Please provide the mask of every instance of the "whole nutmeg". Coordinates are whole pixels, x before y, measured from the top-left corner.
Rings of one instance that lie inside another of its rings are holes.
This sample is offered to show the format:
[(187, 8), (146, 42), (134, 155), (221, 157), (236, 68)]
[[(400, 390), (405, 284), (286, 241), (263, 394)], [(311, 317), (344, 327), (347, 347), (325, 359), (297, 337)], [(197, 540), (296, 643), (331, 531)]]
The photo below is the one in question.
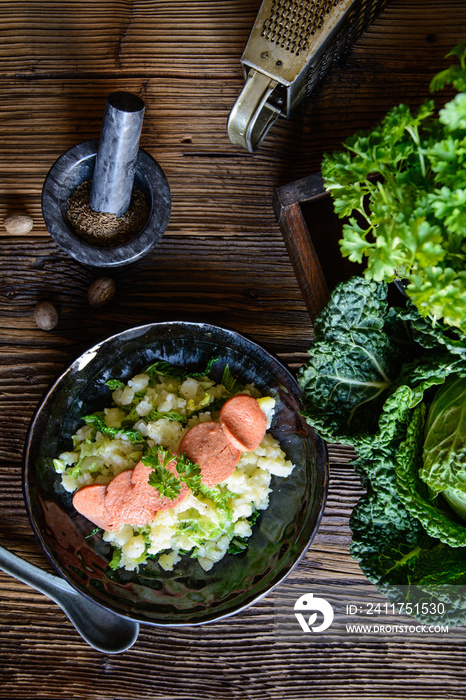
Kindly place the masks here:
[(88, 301), (91, 306), (100, 307), (106, 304), (114, 297), (116, 290), (116, 285), (114, 279), (107, 277), (99, 277), (90, 286), (88, 290), (87, 297)]
[(33, 226), (33, 219), (29, 215), (25, 214), (11, 214), (4, 219), (3, 224), (4, 227), (9, 234), (16, 235), (23, 235), (27, 233), (32, 230)]
[(56, 307), (51, 302), (45, 301), (41, 301), (35, 306), (33, 317), (38, 327), (43, 330), (51, 330), (57, 325), (59, 316)]

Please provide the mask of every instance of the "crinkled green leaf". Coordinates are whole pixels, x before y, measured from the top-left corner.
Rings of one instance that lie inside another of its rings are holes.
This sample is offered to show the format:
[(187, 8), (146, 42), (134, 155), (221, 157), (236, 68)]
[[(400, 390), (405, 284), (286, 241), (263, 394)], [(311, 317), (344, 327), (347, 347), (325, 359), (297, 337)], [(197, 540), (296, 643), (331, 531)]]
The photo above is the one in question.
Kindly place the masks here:
[(211, 370), (214, 363), (218, 362), (219, 357), (213, 357), (208, 362), (204, 371), (189, 371), (189, 370), (177, 367), (166, 361), (160, 359), (156, 360), (145, 369), (145, 373), (152, 377), (156, 374), (162, 376), (171, 377), (182, 381), (188, 377), (195, 378), (202, 378), (208, 375)]
[(443, 268), (439, 266), (427, 267), (422, 276), (417, 273), (412, 275), (406, 290), (409, 296), (421, 315), (429, 317), (436, 322), (442, 320), (444, 324), (457, 328), (464, 338), (466, 334), (466, 271), (456, 271), (449, 267)]
[(421, 479), (435, 492), (439, 493), (451, 488), (462, 491), (466, 506), (466, 378), (453, 376), (439, 388), (430, 406), (425, 427), (425, 437), (423, 449), (423, 461), (419, 471)]
[(414, 304), (408, 300), (406, 308), (398, 312), (400, 318), (409, 324), (412, 332), (413, 338), (418, 344), (427, 349), (442, 348), (447, 350), (451, 353), (466, 357), (466, 335), (460, 333), (453, 328), (441, 322), (437, 322), (434, 326), (431, 319), (420, 316)]
[[(459, 93), (449, 102), (445, 106), (439, 113), (439, 120), (446, 126), (448, 130), (453, 132), (466, 129), (466, 93)], [(465, 79), (466, 77), (466, 70), (465, 72)]]
[(459, 189), (464, 189), (466, 186), (466, 140), (465, 135), (449, 134), (440, 134), (438, 140), (426, 146), (426, 155), (428, 159), (434, 175), (433, 178), (437, 187), (447, 186), (450, 190)]
[(416, 545), (422, 529), (418, 521), (411, 516), (395, 495), (392, 506), (388, 508), (389, 502), (379, 496), (375, 491), (362, 497), (353, 510), (350, 520), (350, 526), (353, 533), (353, 541), (351, 547), (351, 554), (359, 561), (364, 572), (369, 579), (376, 584), (386, 575), (387, 568), (392, 567), (395, 557), (400, 558), (411, 552)]
[(110, 427), (105, 424), (105, 417), (103, 412), (96, 412), (85, 416), (81, 418), (86, 424), (91, 425), (97, 430), (111, 438), (127, 438), (131, 443), (136, 444), (142, 443), (144, 439), (140, 431), (127, 427), (114, 428)]
[[(466, 584), (466, 525), (421, 478), (425, 412), (436, 391), (453, 375), (466, 377), (466, 352), (453, 342), (454, 353), (450, 351), (452, 329), (437, 328), (421, 316), (409, 301), (405, 310), (386, 308), (386, 285), (361, 278), (354, 278), (337, 287), (324, 311), (315, 322), (315, 341), (309, 351), (309, 360), (299, 374), (307, 420), (327, 439), (353, 445), (358, 454), (354, 467), (368, 493), (354, 509), (350, 522), (353, 533), (352, 553), (369, 579), (391, 599), (448, 600), (448, 619), (455, 624), (466, 622), (466, 593), (454, 595), (444, 590), (446, 585)], [(366, 402), (362, 398), (361, 377), (373, 379), (376, 354), (386, 360), (390, 384), (378, 395), (370, 381), (366, 387)], [(410, 345), (410, 333), (401, 330), (400, 323), (414, 329), (422, 344)], [(368, 366), (368, 350), (376, 352)]]
[[(396, 497), (390, 506), (374, 492), (363, 497), (354, 508), (350, 521), (353, 537), (351, 553), (368, 579), (392, 602), (405, 604), (410, 602), (418, 604), (415, 615), (420, 621), (432, 623), (440, 622), (436, 610), (440, 601), (444, 603), (445, 608), (440, 621), (453, 627), (466, 624), (466, 559), (463, 548), (450, 546), (427, 534), (417, 518), (413, 517)], [(426, 612), (422, 613), (422, 602), (427, 603)]]
[(332, 194), (336, 214), (344, 220), (340, 245), (342, 255), (354, 262), (367, 264), (364, 274), (370, 280), (389, 282), (402, 277), (408, 279), (407, 293), (422, 315), (435, 321), (440, 320), (466, 334), (466, 276), (463, 268), (466, 251), (466, 77), (464, 47), (464, 41), (449, 54), (459, 58), (460, 65), (453, 66), (432, 81), (432, 88), (439, 89), (450, 82), (460, 92), (436, 114), (433, 100), (428, 100), (413, 112), (405, 105), (399, 105), (390, 110), (381, 122), (369, 131), (356, 133), (345, 141), (342, 150), (324, 156), (322, 166), (325, 187)]
[(466, 546), (466, 523), (461, 523), (458, 517), (437, 497), (431, 494), (426, 483), (421, 479), (419, 474), (422, 468), (422, 457), (424, 436), (425, 404), (420, 404), (413, 413), (412, 419), (408, 427), (406, 440), (402, 442), (396, 453), (396, 462), (397, 492), (401, 500), (412, 516), (416, 517), (428, 534), (444, 543), (454, 547), (461, 546)]
[(454, 190), (447, 186), (443, 186), (428, 194), (428, 201), (433, 210), (435, 217), (449, 228), (450, 235), (445, 242), (445, 248), (444, 255), (461, 252), (461, 247), (466, 229), (466, 189), (462, 188), (458, 188)]
[(298, 380), (303, 391), (304, 414), (323, 436), (341, 440), (348, 439), (355, 435), (367, 433), (374, 429), (383, 403), (400, 367), (402, 354), (408, 349), (408, 341), (404, 328), (399, 327), (394, 316), (387, 313), (387, 287), (356, 277), (338, 286), (334, 291), (326, 307), (315, 321), (315, 340), (309, 351), (309, 360), (300, 370)]

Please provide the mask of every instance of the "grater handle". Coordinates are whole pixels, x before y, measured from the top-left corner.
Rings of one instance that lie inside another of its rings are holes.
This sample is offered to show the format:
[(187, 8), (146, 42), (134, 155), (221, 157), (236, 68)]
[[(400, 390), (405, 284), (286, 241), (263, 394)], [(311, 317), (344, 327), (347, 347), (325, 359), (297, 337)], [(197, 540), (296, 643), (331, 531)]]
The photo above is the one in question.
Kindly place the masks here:
[(267, 101), (277, 85), (277, 81), (253, 69), (250, 69), (246, 82), (230, 113), (227, 126), (229, 137), (232, 143), (253, 152), (259, 147), (270, 128), (280, 114), (280, 110)]

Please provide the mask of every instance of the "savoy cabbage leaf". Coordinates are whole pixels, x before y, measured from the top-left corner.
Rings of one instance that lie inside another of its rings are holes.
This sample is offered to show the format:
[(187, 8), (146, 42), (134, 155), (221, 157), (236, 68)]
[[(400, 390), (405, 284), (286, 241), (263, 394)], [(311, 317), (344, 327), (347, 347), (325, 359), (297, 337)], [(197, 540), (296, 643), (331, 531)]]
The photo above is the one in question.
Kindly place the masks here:
[(351, 547), (351, 554), (360, 564), (361, 568), (369, 580), (376, 585), (386, 575), (387, 569), (396, 569), (396, 562), (403, 562), (403, 566), (412, 564), (415, 557), (418, 540), (422, 533), (422, 529), (418, 521), (410, 515), (399, 499), (395, 496), (392, 510), (388, 508), (388, 501), (375, 492), (371, 492), (361, 498), (351, 514), (350, 524), (353, 534), (353, 539)]
[(415, 306), (408, 300), (405, 309), (399, 309), (399, 318), (409, 324), (411, 329), (413, 340), (426, 349), (442, 349), (454, 354), (462, 356), (466, 356), (466, 335), (459, 333), (454, 329), (439, 321), (433, 326), (431, 320), (420, 316)]
[[(446, 434), (440, 435), (440, 441), (425, 442), (426, 397), (440, 385), (442, 391), (446, 378), (454, 372), (465, 373), (466, 368), (460, 359), (427, 355), (409, 374), (405, 368), (398, 381), (410, 381), (412, 386), (403, 383), (392, 393), (383, 406), (379, 419), (379, 431), (354, 442), (360, 458), (354, 464), (363, 484), (377, 493), (378, 500), (385, 505), (385, 514), (399, 513), (398, 502), (402, 503), (411, 516), (417, 519), (429, 535), (453, 546), (466, 546), (466, 525), (437, 494), (448, 486), (448, 478), (442, 487), (432, 477), (429, 458), (433, 449), (433, 458), (443, 455), (440, 468), (445, 469), (445, 461), (456, 462), (459, 458), (456, 454), (456, 444), (450, 454), (445, 443)], [(442, 427), (447, 435), (446, 419), (444, 415)], [(458, 415), (451, 417), (456, 428)], [(434, 414), (439, 413), (433, 402)], [(458, 481), (453, 481), (453, 486), (458, 486)], [(462, 425), (459, 429), (462, 436)]]
[(396, 489), (399, 497), (407, 509), (420, 523), (428, 534), (446, 544), (456, 547), (466, 547), (466, 523), (457, 517), (443, 500), (437, 496), (437, 492), (432, 492), (422, 478), (425, 413), (425, 404), (420, 404), (413, 412), (407, 431), (406, 439), (401, 443), (395, 453), (395, 469), (397, 484)]
[(358, 435), (370, 432), (376, 428), (378, 415), (399, 372), (403, 357), (410, 354), (410, 341), (404, 326), (393, 312), (387, 310), (387, 285), (355, 277), (336, 286), (326, 307), (316, 319), (314, 329), (315, 339), (309, 350), (309, 360), (299, 371), (298, 380), (303, 392), (304, 415), (324, 438), (346, 442), (351, 441)]
[[(422, 479), (426, 413), (431, 404), (435, 406), (435, 394), (454, 377), (466, 377), (466, 355), (459, 346), (449, 347), (450, 332), (435, 328), (420, 316), (411, 303), (407, 310), (387, 309), (387, 286), (358, 277), (340, 285), (332, 294), (329, 304), (316, 321), (314, 342), (309, 350), (309, 360), (299, 373), (306, 419), (326, 439), (353, 445), (358, 454), (354, 467), (368, 493), (358, 503), (349, 521), (354, 536), (351, 551), (369, 580), (392, 600), (404, 601), (421, 597), (423, 601), (448, 600), (448, 620), (453, 624), (466, 624), (466, 525), (438, 491)], [(413, 325), (417, 322), (423, 344), (412, 340)], [(465, 585), (463, 594), (452, 595), (452, 586)], [(383, 377), (389, 379), (383, 387), (374, 387), (375, 382), (384, 383)], [(459, 442), (455, 446), (461, 453)]]
[(449, 379), (436, 394), (431, 404), (425, 427), (425, 439), (423, 449), (423, 463), (420, 471), (420, 475), (424, 482), (433, 490), (438, 493), (442, 492), (451, 487), (463, 491), (466, 501), (466, 378), (456, 376)]
[(406, 606), (410, 603), (415, 603), (415, 617), (421, 621), (433, 624), (438, 623), (438, 603), (443, 602), (446, 607), (440, 622), (454, 626), (466, 624), (466, 559), (463, 548), (450, 546), (427, 534), (416, 517), (412, 516), (398, 499), (390, 511), (386, 502), (375, 492), (362, 498), (353, 511), (350, 522), (353, 533), (351, 553), (368, 579), (392, 602)]

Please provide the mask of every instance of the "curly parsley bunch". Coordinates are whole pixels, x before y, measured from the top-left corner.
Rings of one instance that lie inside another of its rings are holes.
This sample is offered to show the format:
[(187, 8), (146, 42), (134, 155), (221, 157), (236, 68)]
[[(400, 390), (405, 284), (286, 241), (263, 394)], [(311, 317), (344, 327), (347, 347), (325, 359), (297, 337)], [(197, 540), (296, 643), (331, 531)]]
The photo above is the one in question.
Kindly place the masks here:
[(438, 74), (431, 82), (431, 91), (441, 89), (448, 84), (452, 84), (459, 93), (436, 114), (433, 100), (428, 100), (413, 114), (405, 104), (393, 108), (373, 131), (355, 134), (343, 144), (345, 150), (324, 157), (322, 169), (326, 189), (332, 193), (335, 211), (340, 218), (348, 217), (340, 244), (342, 254), (354, 262), (366, 261), (365, 278), (378, 281), (407, 280), (406, 293), (422, 316), (430, 318), (434, 325), (439, 321), (462, 334), (466, 333), (466, 273), (464, 266), (466, 247), (466, 39), (447, 55), (459, 58), (459, 63)]

